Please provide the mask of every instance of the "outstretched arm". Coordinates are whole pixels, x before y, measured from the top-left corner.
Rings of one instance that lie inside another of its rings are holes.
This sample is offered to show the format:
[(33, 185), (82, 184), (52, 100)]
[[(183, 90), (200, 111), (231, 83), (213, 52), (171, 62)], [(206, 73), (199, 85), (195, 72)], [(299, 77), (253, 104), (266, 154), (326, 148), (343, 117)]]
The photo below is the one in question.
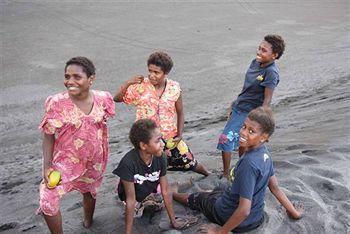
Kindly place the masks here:
[(133, 84), (140, 83), (143, 81), (144, 77), (141, 75), (137, 75), (135, 76), (129, 80), (128, 80), (122, 85), (121, 85), (119, 90), (115, 95), (113, 99), (116, 102), (123, 102), (123, 98), (129, 86)]
[(290, 201), (283, 191), (279, 188), (278, 183), (276, 176), (271, 176), (269, 180), (268, 186), (271, 192), (286, 210), (289, 216), (293, 218), (294, 219), (300, 219), (302, 215), (303, 211), (303, 208), (301, 207), (297, 209), (294, 206)]
[(125, 191), (126, 198), (125, 217), (125, 233), (128, 234), (132, 233), (132, 227), (133, 223), (135, 206), (136, 202), (136, 198), (134, 184), (135, 183), (123, 180), (122, 181)]
[(168, 215), (172, 225), (176, 228), (177, 226), (176, 219), (175, 221), (175, 216), (173, 208), (171, 196), (170, 196), (168, 183), (166, 175), (159, 178), (161, 179), (160, 180), (161, 192), (163, 197), (165, 206), (167, 210)]

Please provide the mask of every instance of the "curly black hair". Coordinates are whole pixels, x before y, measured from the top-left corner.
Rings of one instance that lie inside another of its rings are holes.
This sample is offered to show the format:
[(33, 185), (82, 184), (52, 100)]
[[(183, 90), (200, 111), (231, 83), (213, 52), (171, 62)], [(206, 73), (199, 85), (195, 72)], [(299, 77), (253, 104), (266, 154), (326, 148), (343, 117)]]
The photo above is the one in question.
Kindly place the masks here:
[(272, 135), (275, 129), (275, 121), (273, 115), (273, 113), (271, 109), (266, 107), (258, 107), (249, 112), (247, 118), (258, 123), (263, 133), (267, 133), (270, 137)]
[(147, 62), (147, 66), (148, 66), (152, 64), (157, 66), (161, 68), (162, 71), (166, 74), (168, 74), (171, 70), (173, 66), (173, 62), (170, 56), (166, 53), (161, 51), (159, 51), (152, 53), (149, 57)]
[(132, 126), (129, 133), (129, 138), (131, 142), (136, 149), (140, 149), (140, 142), (142, 142), (146, 144), (149, 143), (150, 140), (154, 131), (157, 127), (157, 125), (154, 120), (148, 119), (138, 119)]
[(87, 77), (90, 77), (91, 75), (95, 75), (95, 67), (91, 60), (85, 57), (77, 56), (79, 57), (74, 57), (69, 60), (66, 62), (65, 71), (69, 65), (75, 64), (73, 65), (78, 65), (82, 67), (84, 72), (86, 73)]
[(266, 35), (264, 38), (264, 40), (270, 44), (271, 44), (273, 53), (277, 53), (278, 55), (276, 59), (278, 59), (283, 55), (285, 48), (286, 45), (284, 39), (279, 35), (273, 34), (269, 34), (271, 35)]

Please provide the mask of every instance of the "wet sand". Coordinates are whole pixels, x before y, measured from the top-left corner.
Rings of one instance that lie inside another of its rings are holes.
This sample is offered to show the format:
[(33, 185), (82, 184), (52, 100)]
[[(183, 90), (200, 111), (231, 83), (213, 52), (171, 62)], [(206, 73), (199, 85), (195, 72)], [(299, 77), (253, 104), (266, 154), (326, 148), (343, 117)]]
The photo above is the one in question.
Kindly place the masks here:
[[(243, 84), (244, 74), (262, 37), (268, 33), (280, 33), (288, 43), (286, 52), (278, 63), (281, 73), (281, 81), (274, 95), (273, 106), (278, 127), (270, 142), (276, 173), (281, 187), (292, 201), (301, 202), (305, 205), (305, 217), (300, 221), (292, 221), (268, 191), (266, 197), (266, 208), (267, 218), (263, 226), (251, 233), (350, 233), (350, 170), (350, 82), (349, 61), (350, 47), (349, 26), (350, 14), (348, 1), (246, 1), (190, 1), (120, 1), (116, 2), (104, 1), (98, 3), (93, 1), (55, 2), (47, 1), (4, 1), (0, 2), (1, 12), (1, 46), (0, 131), (1, 158), (0, 163), (0, 233), (48, 233), (43, 217), (34, 215), (38, 205), (38, 186), (41, 180), (41, 135), (37, 128), (43, 114), (43, 104), (47, 96), (64, 90), (63, 81), (64, 62), (75, 55), (90, 56), (97, 68), (97, 79), (93, 88), (109, 91), (113, 94), (124, 81), (135, 74), (147, 74), (146, 61), (149, 54), (158, 49), (167, 51), (173, 58), (175, 65), (170, 74), (171, 78), (180, 82), (182, 87), (186, 121), (184, 135), (195, 155), (213, 174), (207, 178), (192, 173), (168, 172), (169, 182), (186, 181), (194, 176), (195, 184), (189, 191), (214, 188), (222, 169), (220, 152), (216, 150), (217, 139), (225, 124), (227, 107), (238, 94)], [(69, 233), (124, 233), (123, 208), (113, 190), (118, 179), (111, 173), (122, 157), (130, 148), (127, 137), (127, 133), (134, 119), (134, 109), (121, 104), (116, 104), (117, 116), (109, 122), (110, 148), (109, 164), (98, 196), (93, 227), (89, 230), (83, 229), (81, 224), (82, 216), (81, 194), (72, 192), (61, 200), (64, 232)], [(134, 221), (134, 233), (160, 233), (168, 221), (166, 211), (152, 215), (148, 214)], [(199, 223), (207, 223), (205, 217), (174, 202), (176, 214), (190, 214), (200, 217)], [(200, 224), (181, 232), (193, 234)], [(180, 233), (172, 230), (166, 233)]]

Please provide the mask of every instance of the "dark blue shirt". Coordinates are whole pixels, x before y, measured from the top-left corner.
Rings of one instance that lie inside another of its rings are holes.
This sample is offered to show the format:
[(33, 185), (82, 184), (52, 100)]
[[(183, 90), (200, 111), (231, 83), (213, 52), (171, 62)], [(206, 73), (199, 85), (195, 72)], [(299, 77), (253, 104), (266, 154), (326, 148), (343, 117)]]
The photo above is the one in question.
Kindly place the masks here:
[(230, 218), (239, 205), (239, 198), (242, 197), (252, 201), (250, 214), (238, 227), (243, 227), (260, 221), (263, 216), (264, 202), (266, 188), (268, 184), (269, 179), (274, 173), (273, 165), (271, 156), (267, 147), (264, 143), (261, 147), (247, 152), (240, 158), (235, 167), (231, 172), (232, 179), (232, 184), (225, 189), (221, 197), (216, 200), (215, 207), (216, 214), (221, 218), (224, 224)]
[(259, 62), (254, 59), (251, 63), (246, 73), (245, 80), (243, 88), (241, 92), (234, 103), (234, 106), (240, 110), (245, 112), (249, 112), (253, 109), (258, 108), (256, 107), (262, 106), (264, 99), (264, 92), (266, 87), (274, 89), (278, 85), (279, 81), (279, 70), (274, 62), (265, 67), (261, 67)]

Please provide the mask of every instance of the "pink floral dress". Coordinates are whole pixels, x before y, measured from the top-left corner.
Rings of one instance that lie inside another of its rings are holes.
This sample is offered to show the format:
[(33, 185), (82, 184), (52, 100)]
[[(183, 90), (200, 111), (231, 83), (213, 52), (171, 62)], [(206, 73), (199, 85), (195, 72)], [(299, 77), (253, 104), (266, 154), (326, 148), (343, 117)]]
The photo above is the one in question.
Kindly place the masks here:
[(177, 136), (177, 116), (176, 111), (175, 104), (179, 97), (181, 93), (181, 89), (179, 83), (169, 79), (167, 79), (167, 83), (164, 91), (161, 97), (159, 98), (156, 91), (154, 86), (150, 82), (147, 78), (141, 83), (129, 86), (126, 93), (123, 98), (124, 102), (127, 104), (131, 104), (136, 106), (136, 120), (146, 118), (154, 120), (160, 128), (161, 133), (163, 134), (163, 138), (166, 140), (173, 137)]
[(77, 190), (84, 193), (90, 192), (94, 198), (96, 196), (97, 190), (101, 183), (106, 168), (108, 153), (107, 119), (115, 115), (115, 106), (111, 94), (107, 92), (93, 90), (93, 107), (90, 113), (87, 115), (78, 108), (71, 100), (67, 92), (61, 93), (48, 97), (45, 103), (46, 113), (39, 127), (45, 134), (55, 134), (55, 139), (52, 163), (52, 168), (61, 172), (61, 184), (52, 189), (48, 189), (43, 182), (40, 186), (40, 209), (47, 215), (55, 215), (59, 210), (59, 201), (62, 195), (73, 190)]

